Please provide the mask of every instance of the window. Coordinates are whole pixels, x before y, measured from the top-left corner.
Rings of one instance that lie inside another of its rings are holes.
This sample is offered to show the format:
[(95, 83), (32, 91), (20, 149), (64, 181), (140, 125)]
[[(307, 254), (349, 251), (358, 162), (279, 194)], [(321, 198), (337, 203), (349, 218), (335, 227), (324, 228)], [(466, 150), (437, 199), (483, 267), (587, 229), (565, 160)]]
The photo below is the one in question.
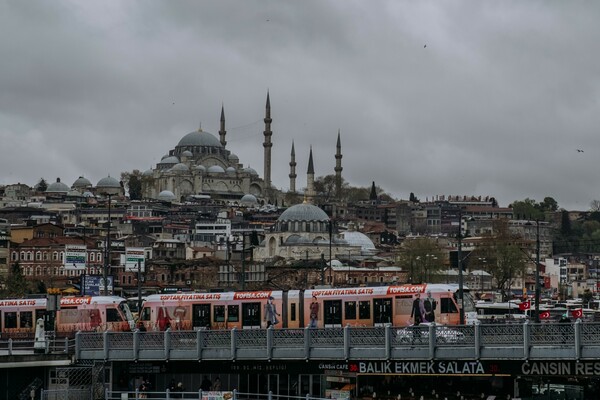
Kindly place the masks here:
[(44, 252), (43, 255), (43, 260), (45, 261), (49, 260), (49, 254), (46, 252)]
[(290, 316), (290, 321), (296, 321), (296, 303), (292, 303), (291, 305)]
[(33, 325), (33, 313), (30, 311), (24, 312), (26, 311), (22, 311), (21, 313), (20, 311), (20, 328), (31, 328)]
[(150, 321), (150, 308), (146, 307), (144, 307), (142, 311), (140, 319), (143, 321)]
[(359, 319), (370, 319), (371, 315), (370, 310), (370, 301), (360, 301), (359, 304)]
[(218, 322), (225, 322), (225, 306), (221, 305), (217, 306), (213, 306), (214, 313), (213, 320), (215, 323)]
[(17, 316), (16, 312), (6, 312), (4, 315), (4, 326), (6, 329), (13, 328), (17, 328)]
[(95, 260), (95, 255), (94, 253), (90, 253), (90, 261), (94, 262)]
[(54, 261), (58, 260), (58, 254), (57, 252), (53, 252), (53, 254), (52, 258)]
[(349, 301), (345, 302), (345, 319), (350, 319), (355, 320), (356, 318), (356, 302), (354, 301)]
[(13, 252), (12, 255), (11, 259), (13, 260), (11, 261), (17, 261), (18, 259), (18, 254), (17, 252)]
[(458, 313), (458, 310), (454, 302), (449, 298), (441, 298), (440, 311), (442, 313)]
[(118, 322), (122, 321), (122, 319), (117, 309), (113, 308), (107, 308), (106, 311), (106, 316), (107, 322)]
[(36, 252), (35, 259), (39, 261), (40, 260), (42, 259), (42, 255), (41, 252), (37, 251), (39, 252)]
[(227, 314), (227, 321), (230, 322), (238, 322), (239, 320), (239, 305), (228, 305)]

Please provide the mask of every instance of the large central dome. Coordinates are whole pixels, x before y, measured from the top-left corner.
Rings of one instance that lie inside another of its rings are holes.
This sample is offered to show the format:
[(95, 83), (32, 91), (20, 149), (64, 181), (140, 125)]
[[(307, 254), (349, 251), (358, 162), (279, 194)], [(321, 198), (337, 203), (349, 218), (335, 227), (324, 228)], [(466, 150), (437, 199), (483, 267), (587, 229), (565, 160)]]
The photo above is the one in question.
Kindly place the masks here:
[(182, 138), (179, 142), (177, 147), (186, 146), (200, 146), (219, 147), (219, 148), (223, 147), (219, 140), (213, 135), (209, 133), (200, 130), (189, 133)]
[(314, 205), (306, 203), (298, 204), (290, 207), (283, 212), (278, 219), (278, 221), (329, 221), (329, 216), (320, 208)]

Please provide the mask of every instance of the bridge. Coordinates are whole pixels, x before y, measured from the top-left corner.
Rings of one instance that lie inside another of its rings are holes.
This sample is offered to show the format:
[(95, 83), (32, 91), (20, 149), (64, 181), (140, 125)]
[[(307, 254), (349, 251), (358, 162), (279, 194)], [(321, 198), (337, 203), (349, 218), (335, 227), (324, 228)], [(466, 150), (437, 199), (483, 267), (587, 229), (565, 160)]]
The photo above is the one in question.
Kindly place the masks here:
[(328, 360), (337, 361), (360, 360), (594, 360), (600, 359), (600, 323), (583, 323), (579, 320), (573, 324), (535, 324), (527, 321), (521, 324), (450, 326), (432, 325), (420, 327), (399, 328), (390, 326), (362, 328), (286, 329), (190, 331), (140, 332), (108, 332), (96, 333), (80, 332), (76, 334), (74, 352), (75, 360), (135, 361), (172, 360), (176, 361), (233, 360), (281, 361), (286, 360)]

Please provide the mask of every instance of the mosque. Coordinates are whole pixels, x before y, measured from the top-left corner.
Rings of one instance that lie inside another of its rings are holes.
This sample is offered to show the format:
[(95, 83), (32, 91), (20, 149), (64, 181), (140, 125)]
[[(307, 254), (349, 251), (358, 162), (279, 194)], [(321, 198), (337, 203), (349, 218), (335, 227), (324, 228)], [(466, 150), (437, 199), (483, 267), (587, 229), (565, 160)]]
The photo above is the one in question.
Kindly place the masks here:
[(256, 170), (250, 167), (245, 167), (240, 162), (239, 157), (227, 149), (224, 107), (221, 110), (219, 138), (201, 129), (187, 134), (179, 141), (175, 148), (169, 151), (154, 168), (144, 172), (142, 178), (142, 189), (143, 197), (163, 200), (182, 201), (189, 195), (208, 195), (215, 200), (240, 201), (244, 195), (251, 194), (264, 203), (274, 200), (274, 195), (271, 183), (271, 154), (272, 142), (270, 97), (267, 93), (264, 136), (264, 178), (260, 178)]

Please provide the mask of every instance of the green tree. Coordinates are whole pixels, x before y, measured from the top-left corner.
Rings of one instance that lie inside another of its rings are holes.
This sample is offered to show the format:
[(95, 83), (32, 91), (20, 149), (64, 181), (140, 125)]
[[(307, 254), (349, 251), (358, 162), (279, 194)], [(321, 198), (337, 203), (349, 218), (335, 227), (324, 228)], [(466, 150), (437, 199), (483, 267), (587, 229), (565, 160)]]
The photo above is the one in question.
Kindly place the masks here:
[(131, 172), (121, 172), (121, 180), (124, 186), (128, 191), (130, 200), (141, 200), (143, 196), (142, 197), (143, 177), (142, 173), (136, 169)]
[(47, 189), (48, 185), (45, 179), (43, 178), (41, 178), (37, 184), (36, 183), (35, 190), (38, 192), (45, 192)]
[(19, 263), (15, 262), (11, 267), (11, 270), (7, 278), (5, 283), (3, 292), (2, 297), (9, 298), (17, 298), (24, 297), (29, 291), (29, 285), (22, 273)]

